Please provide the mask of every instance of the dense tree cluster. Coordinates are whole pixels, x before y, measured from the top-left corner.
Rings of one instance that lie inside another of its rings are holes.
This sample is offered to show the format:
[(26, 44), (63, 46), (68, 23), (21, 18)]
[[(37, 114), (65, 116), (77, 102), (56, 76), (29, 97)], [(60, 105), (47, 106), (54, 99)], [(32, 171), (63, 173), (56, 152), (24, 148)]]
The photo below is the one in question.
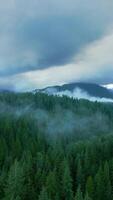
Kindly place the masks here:
[(62, 98), (38, 93), (34, 94), (30, 93), (23, 94), (7, 93), (1, 93), (0, 96), (0, 199), (5, 200), (113, 200), (113, 105), (111, 104), (93, 103), (83, 100), (70, 99), (64, 96)]

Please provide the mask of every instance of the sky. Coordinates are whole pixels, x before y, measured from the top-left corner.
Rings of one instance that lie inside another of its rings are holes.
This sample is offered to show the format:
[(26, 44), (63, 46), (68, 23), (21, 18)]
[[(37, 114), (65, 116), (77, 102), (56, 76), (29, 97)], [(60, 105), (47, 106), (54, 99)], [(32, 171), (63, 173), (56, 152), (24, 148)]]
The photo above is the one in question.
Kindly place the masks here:
[(91, 82), (101, 84), (113, 84), (113, 0), (59, 0), (55, 1), (51, 0), (0, 0), (0, 75), (0, 89), (7, 89), (19, 91), (25, 91), (32, 90), (36, 88), (42, 88), (54, 85), (60, 85), (71, 82)]

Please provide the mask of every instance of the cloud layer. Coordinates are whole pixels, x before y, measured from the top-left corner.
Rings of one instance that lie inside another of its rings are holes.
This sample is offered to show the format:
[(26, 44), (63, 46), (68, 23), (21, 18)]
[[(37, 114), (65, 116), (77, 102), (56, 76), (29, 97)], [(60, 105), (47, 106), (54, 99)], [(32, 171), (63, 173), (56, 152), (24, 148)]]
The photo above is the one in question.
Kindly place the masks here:
[(113, 0), (97, 0), (93, 1), (87, 0), (81, 1), (83, 0), (57, 0), (59, 1), (45, 0), (34, 1), (28, 0), (23, 1), (21, 0), (9, 0), (8, 2), (5, 0), (1, 2), (0, 11), (0, 26), (2, 27), (0, 31), (0, 88), (9, 88), (19, 90), (27, 90), (39, 87), (43, 87), (54, 84), (61, 84), (67, 82), (88, 80), (101, 83), (106, 82), (113, 82), (111, 74), (113, 70), (113, 61), (112, 57), (113, 47), (113, 33), (112, 28), (113, 14)]
[(113, 103), (113, 99), (107, 98), (103, 98), (91, 96), (85, 91), (79, 88), (77, 88), (72, 92), (71, 92), (67, 90), (59, 92), (52, 93), (55, 95), (61, 96), (61, 97), (65, 95), (66, 96), (71, 97), (69, 98), (80, 99), (85, 99), (93, 102), (97, 101), (98, 102), (104, 102), (105, 103), (106, 102)]

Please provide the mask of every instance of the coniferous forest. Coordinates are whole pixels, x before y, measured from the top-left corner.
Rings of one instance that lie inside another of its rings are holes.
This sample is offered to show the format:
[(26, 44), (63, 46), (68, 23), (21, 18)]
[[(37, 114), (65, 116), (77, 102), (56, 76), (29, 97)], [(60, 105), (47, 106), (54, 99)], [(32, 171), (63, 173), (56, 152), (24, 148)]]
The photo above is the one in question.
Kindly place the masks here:
[(15, 93), (5, 92), (0, 94), (0, 199), (3, 200), (113, 200), (113, 103), (101, 103), (84, 100), (71, 99), (65, 96), (61, 97), (55, 96), (49, 96), (45, 94), (35, 93)]

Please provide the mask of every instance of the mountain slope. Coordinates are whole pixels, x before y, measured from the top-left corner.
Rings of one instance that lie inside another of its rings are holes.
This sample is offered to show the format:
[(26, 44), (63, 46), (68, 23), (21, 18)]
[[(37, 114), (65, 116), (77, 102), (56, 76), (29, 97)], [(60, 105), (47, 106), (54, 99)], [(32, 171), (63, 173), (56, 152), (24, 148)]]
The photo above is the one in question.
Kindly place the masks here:
[(91, 83), (86, 83), (81, 82), (77, 83), (73, 83), (65, 84), (61, 86), (56, 86), (48, 87), (43, 89), (37, 90), (34, 91), (37, 92), (41, 92), (49, 94), (61, 94), (59, 93), (63, 94), (63, 91), (65, 95), (67, 93), (65, 92), (70, 92), (71, 94), (76, 93), (77, 89), (78, 89), (82, 92), (84, 93), (85, 91), (86, 94), (91, 96), (92, 97), (97, 97), (102, 98), (113, 99), (113, 93), (108, 89), (104, 87), (97, 84)]

